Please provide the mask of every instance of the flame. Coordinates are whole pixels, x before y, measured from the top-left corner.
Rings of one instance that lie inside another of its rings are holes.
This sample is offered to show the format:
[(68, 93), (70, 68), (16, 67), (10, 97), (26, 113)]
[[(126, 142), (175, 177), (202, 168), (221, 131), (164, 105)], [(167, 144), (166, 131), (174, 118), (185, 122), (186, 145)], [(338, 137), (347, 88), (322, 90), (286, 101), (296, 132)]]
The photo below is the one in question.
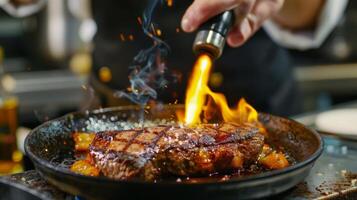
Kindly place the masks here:
[(190, 82), (187, 91), (186, 95), (185, 110), (185, 123), (188, 125), (192, 125), (200, 122), (200, 115), (204, 106), (206, 98), (207, 92), (207, 86), (210, 72), (212, 65), (211, 59), (208, 55), (202, 54), (198, 59), (194, 67)]
[(208, 86), (208, 82), (212, 65), (212, 59), (207, 55), (203, 54), (199, 56), (199, 57), (194, 67), (188, 87), (186, 94), (185, 111), (185, 115), (184, 120), (185, 124), (191, 126), (197, 124), (201, 122), (201, 114), (204, 109), (206, 102), (207, 96), (210, 96), (214, 102), (220, 109), (222, 117), (225, 122), (246, 123), (258, 123), (258, 112), (242, 98), (238, 103), (236, 108), (234, 109), (229, 108), (226, 98), (223, 94), (213, 92)]

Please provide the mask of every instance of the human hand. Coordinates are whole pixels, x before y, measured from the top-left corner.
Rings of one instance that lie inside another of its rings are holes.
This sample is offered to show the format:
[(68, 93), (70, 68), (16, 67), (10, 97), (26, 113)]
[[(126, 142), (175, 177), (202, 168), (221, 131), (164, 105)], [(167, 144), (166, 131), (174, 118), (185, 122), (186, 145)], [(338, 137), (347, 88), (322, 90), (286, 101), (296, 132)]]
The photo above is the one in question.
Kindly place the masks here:
[(198, 27), (209, 19), (227, 10), (234, 10), (236, 19), (235, 18), (235, 23), (228, 34), (227, 38), (227, 42), (229, 46), (236, 47), (240, 46), (243, 44), (260, 28), (265, 20), (273, 16), (278, 13), (282, 6), (285, 0), (194, 0), (190, 7), (186, 11), (181, 22), (182, 29), (187, 32), (191, 32), (195, 31)]

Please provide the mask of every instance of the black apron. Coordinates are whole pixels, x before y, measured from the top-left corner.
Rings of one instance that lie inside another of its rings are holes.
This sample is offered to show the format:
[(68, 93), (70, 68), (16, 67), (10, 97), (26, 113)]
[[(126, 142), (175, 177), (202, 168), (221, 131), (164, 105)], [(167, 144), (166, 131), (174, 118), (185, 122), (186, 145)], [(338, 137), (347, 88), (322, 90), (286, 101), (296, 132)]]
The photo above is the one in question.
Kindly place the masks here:
[[(230, 104), (234, 105), (242, 96), (258, 110), (284, 116), (299, 113), (300, 107), (299, 94), (293, 79), (291, 62), (287, 51), (274, 43), (263, 30), (259, 30), (243, 47), (235, 48), (226, 47), (221, 58), (215, 62), (214, 71), (223, 74), (223, 84), (213, 90), (225, 94)], [(129, 86), (128, 76), (134, 57), (141, 49), (149, 47), (152, 42), (143, 32), (137, 18), (142, 15), (146, 1), (138, 0), (125, 1), (109, 0), (103, 1), (93, 0), (93, 13), (98, 26), (98, 31), (94, 40), (95, 45), (94, 56), (94, 77), (98, 77), (98, 70), (105, 65), (111, 69), (113, 78), (110, 82), (102, 83), (113, 89), (122, 90)], [(170, 73), (174, 73), (176, 77), (183, 77), (176, 81), (171, 81), (167, 88), (159, 91), (158, 99), (166, 103), (172, 103), (177, 99), (183, 104), (187, 81), (195, 61), (195, 57), (192, 52), (192, 44), (195, 34), (188, 34), (177, 30), (180, 26), (181, 17), (191, 1), (175, 1), (173, 6), (160, 5), (156, 10), (153, 20), (162, 29), (162, 37), (169, 45), (171, 49), (167, 58), (167, 67)], [(133, 36), (134, 40), (130, 42), (129, 35)], [(121, 41), (121, 34), (125, 37), (125, 41)]]

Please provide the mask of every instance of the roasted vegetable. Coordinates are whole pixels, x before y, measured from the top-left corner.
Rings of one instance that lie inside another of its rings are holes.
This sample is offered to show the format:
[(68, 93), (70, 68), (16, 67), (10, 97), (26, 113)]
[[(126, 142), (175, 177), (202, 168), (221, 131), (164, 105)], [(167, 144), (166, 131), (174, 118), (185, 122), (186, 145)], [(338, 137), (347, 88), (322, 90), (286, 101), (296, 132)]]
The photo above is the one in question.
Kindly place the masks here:
[(78, 133), (73, 133), (73, 138), (75, 142), (75, 150), (78, 151), (89, 151), (89, 147), (95, 136), (95, 135), (96, 134), (92, 133), (76, 132)]
[(78, 160), (80, 161), (76, 161), (71, 167), (70, 170), (73, 172), (84, 175), (89, 176), (98, 176), (99, 174), (99, 170), (94, 166), (93, 166), (89, 160)]
[(265, 144), (263, 148), (262, 152), (259, 158), (259, 163), (266, 167), (270, 169), (281, 169), (289, 166), (289, 163), (287, 159), (285, 154), (281, 152), (277, 152), (277, 151), (272, 149), (271, 147), (266, 144)]

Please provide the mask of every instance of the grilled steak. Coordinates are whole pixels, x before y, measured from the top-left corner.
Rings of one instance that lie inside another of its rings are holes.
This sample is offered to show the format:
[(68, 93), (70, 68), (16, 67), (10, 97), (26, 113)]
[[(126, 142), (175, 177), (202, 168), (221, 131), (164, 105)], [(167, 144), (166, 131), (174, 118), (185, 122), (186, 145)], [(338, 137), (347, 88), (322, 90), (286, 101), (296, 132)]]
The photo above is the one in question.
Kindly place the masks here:
[(264, 139), (257, 128), (247, 124), (243, 125), (239, 125), (230, 123), (223, 123), (218, 126), (209, 124), (204, 124), (194, 128), (167, 126), (160, 126), (149, 128), (120, 131), (109, 131), (97, 133), (90, 147), (90, 154), (94, 163), (101, 171), (105, 176), (117, 179), (126, 179), (137, 178), (147, 180), (154, 180), (163, 175), (168, 174), (184, 176), (205, 175), (212, 173), (241, 168), (245, 165), (255, 162), (263, 147)]

